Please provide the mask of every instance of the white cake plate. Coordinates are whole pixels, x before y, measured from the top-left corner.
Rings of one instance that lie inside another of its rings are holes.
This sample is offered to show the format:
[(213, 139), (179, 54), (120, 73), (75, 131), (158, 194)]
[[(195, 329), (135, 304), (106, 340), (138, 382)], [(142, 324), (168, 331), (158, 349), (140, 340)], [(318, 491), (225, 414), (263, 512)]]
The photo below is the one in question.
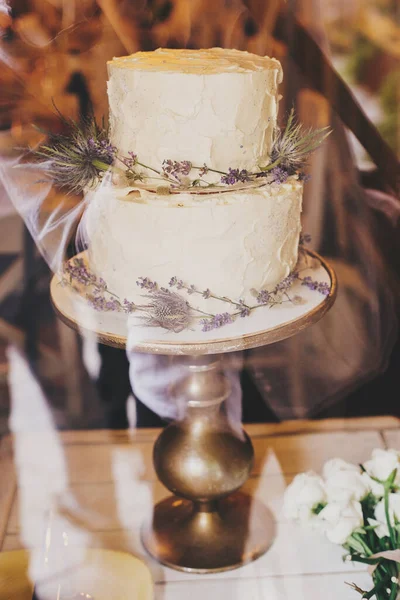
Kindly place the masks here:
[(135, 313), (129, 316), (123, 313), (109, 312), (100, 312), (89, 306), (84, 296), (68, 286), (62, 287), (58, 275), (54, 275), (51, 284), (51, 297), (57, 315), (69, 326), (82, 333), (89, 331), (95, 334), (99, 342), (113, 347), (126, 348), (129, 329), (129, 346), (131, 350), (148, 353), (195, 355), (224, 353), (262, 346), (288, 338), (316, 322), (327, 312), (334, 302), (337, 290), (336, 276), (333, 270), (323, 258), (311, 251), (305, 251), (306, 267), (302, 272), (302, 277), (311, 276), (313, 280), (329, 283), (330, 294), (325, 296), (302, 285), (300, 281), (296, 281), (290, 289), (290, 296), (300, 295), (305, 302), (301, 304), (285, 303), (271, 307), (260, 307), (253, 311), (250, 316), (243, 318), (236, 318), (235, 322), (208, 332), (203, 332), (199, 323), (194, 328), (177, 333), (159, 328), (143, 326)]

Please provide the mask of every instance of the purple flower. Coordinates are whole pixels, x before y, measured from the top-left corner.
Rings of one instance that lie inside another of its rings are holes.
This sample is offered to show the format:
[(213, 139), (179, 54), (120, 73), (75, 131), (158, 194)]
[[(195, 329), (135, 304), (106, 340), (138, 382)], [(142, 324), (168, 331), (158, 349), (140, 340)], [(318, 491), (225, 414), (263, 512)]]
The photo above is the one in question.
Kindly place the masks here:
[(177, 285), (177, 289), (179, 289), (179, 290), (184, 288), (185, 287), (184, 284), (182, 280), (177, 280), (176, 285)]
[(177, 277), (175, 276), (170, 279), (169, 284), (170, 287), (174, 287), (177, 283)]
[(239, 171), (239, 169), (233, 169), (229, 168), (228, 173), (221, 177), (221, 182), (228, 185), (232, 185), (242, 181), (242, 183), (252, 180), (247, 170), (243, 169)]
[(328, 296), (330, 293), (330, 285), (326, 282), (320, 282), (318, 286), (318, 292), (325, 296)]
[(163, 175), (173, 177), (180, 182), (180, 175), (188, 176), (192, 168), (192, 165), (190, 161), (173, 161), (169, 159), (163, 161), (162, 166)]
[(92, 137), (88, 139), (87, 144), (89, 151), (94, 152), (99, 160), (101, 160), (107, 164), (112, 164), (113, 160), (114, 161), (117, 148), (111, 144), (108, 140), (101, 140), (95, 139)]
[(284, 292), (288, 291), (293, 284), (294, 280), (298, 278), (298, 273), (294, 272), (293, 272), (276, 285), (276, 286), (273, 293), (275, 294), (279, 292)]
[(302, 285), (314, 291), (318, 289), (318, 285), (319, 285), (317, 281), (312, 280), (311, 276), (306, 276), (306, 277), (302, 279)]
[(136, 283), (141, 289), (155, 290), (158, 287), (156, 282), (154, 282), (148, 278), (139, 277)]
[(131, 302), (125, 298), (123, 301), (123, 308), (124, 312), (129, 313), (131, 313), (135, 311), (136, 310), (136, 306), (134, 302)]
[(244, 318), (250, 315), (251, 310), (249, 306), (247, 306), (243, 300), (239, 300), (239, 302), (238, 306), (240, 309), (240, 317)]
[(129, 153), (128, 151), (129, 158), (127, 157), (123, 158), (122, 161), (125, 166), (129, 169), (131, 169), (136, 165), (137, 161), (137, 155), (130, 151)]
[(278, 166), (274, 168), (273, 168), (271, 172), (274, 178), (274, 182), (280, 183), (281, 184), (286, 182), (288, 178), (288, 172), (284, 169)]
[(330, 291), (330, 285), (326, 282), (319, 282), (314, 280), (309, 276), (308, 276), (302, 279), (302, 285), (303, 285), (314, 291), (318, 291), (320, 293), (325, 296), (329, 295)]
[(208, 166), (204, 163), (202, 168), (199, 171), (199, 176), (202, 177), (208, 173), (209, 171), (209, 170)]
[(220, 314), (216, 314), (211, 318), (207, 319), (203, 319), (199, 322), (202, 326), (202, 331), (207, 332), (221, 327), (227, 324), (233, 323), (234, 319), (229, 313), (224, 313)]
[(188, 288), (187, 293), (190, 295), (196, 292), (196, 289), (194, 285), (193, 284)]
[(87, 298), (89, 305), (93, 308), (98, 311), (102, 311), (106, 312), (115, 311), (119, 312), (121, 310), (121, 306), (120, 302), (116, 299), (112, 298), (113, 299), (107, 299), (103, 296), (97, 296), (89, 294), (88, 293)]
[(256, 299), (258, 304), (268, 304), (271, 300), (271, 294), (266, 290), (262, 290), (257, 294)]
[(64, 268), (64, 273), (77, 282), (85, 286), (95, 285), (101, 288), (103, 284), (101, 279), (97, 282), (97, 277), (88, 270), (83, 260), (77, 258), (72, 261), (67, 262)]
[(209, 299), (211, 295), (211, 293), (209, 289), (208, 288), (202, 292), (202, 297), (205, 299)]

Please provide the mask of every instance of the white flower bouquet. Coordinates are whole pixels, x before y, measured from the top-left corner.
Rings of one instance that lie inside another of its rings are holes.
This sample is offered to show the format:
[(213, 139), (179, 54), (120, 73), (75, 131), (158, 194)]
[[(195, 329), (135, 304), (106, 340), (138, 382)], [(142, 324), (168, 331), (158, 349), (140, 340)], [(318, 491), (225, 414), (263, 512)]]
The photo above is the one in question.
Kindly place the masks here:
[(376, 449), (372, 453), (371, 459), (359, 466), (348, 463), (338, 458), (330, 460), (324, 465), (322, 476), (312, 472), (304, 473), (296, 476), (285, 492), (284, 503), (284, 512), (286, 517), (323, 531), (331, 542), (342, 545), (346, 551), (345, 560), (365, 563), (373, 579), (373, 588), (368, 591), (362, 590), (355, 584), (350, 584), (363, 598), (381, 600), (395, 600), (400, 592), (399, 584), (400, 554), (400, 451)]

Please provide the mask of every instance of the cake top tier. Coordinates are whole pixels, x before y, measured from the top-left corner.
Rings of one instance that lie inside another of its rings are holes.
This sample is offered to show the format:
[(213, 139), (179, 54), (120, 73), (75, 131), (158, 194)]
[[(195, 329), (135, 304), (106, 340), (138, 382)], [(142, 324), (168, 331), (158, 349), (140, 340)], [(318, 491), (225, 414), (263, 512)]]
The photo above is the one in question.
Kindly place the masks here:
[(127, 57), (115, 58), (108, 63), (108, 93), (110, 109), (110, 127), (111, 141), (122, 155), (136, 154), (140, 162), (154, 169), (160, 169), (164, 160), (185, 161), (201, 167), (205, 164), (210, 168), (226, 172), (229, 168), (255, 171), (269, 161), (274, 129), (276, 125), (278, 108), (278, 85), (282, 79), (282, 68), (277, 60), (240, 51), (214, 48), (206, 50), (183, 50), (161, 49), (151, 52), (139, 52)]
[(197, 50), (179, 49), (164, 49), (160, 48), (151, 52), (138, 52), (129, 56), (115, 58), (107, 63), (113, 68), (131, 69), (143, 71), (174, 72), (199, 75), (227, 73), (246, 73), (271, 69), (278, 70), (282, 68), (276, 59), (265, 57), (242, 51), (218, 48)]

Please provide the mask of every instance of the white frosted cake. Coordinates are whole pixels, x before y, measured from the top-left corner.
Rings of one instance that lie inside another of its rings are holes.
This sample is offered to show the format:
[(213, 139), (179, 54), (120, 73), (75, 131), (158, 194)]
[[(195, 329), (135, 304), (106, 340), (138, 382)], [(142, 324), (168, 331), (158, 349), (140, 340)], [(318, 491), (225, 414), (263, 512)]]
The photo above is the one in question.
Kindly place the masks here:
[[(256, 177), (269, 162), (276, 125), (279, 99), (278, 86), (282, 79), (282, 69), (277, 60), (243, 52), (216, 48), (208, 50), (158, 50), (115, 59), (109, 62), (110, 141), (120, 155), (133, 158), (125, 161), (128, 167), (134, 165), (136, 176), (128, 183), (118, 178), (111, 181), (105, 178), (100, 186), (88, 192), (88, 207), (85, 217), (91, 271), (106, 281), (109, 290), (121, 298), (143, 304), (143, 290), (136, 284), (140, 277), (149, 279), (166, 288), (173, 277), (200, 291), (211, 290), (216, 295), (250, 302), (254, 290), (271, 289), (293, 271), (297, 263), (303, 183), (296, 174), (290, 173), (280, 180)], [(210, 300), (198, 293), (191, 296), (191, 304), (203, 310), (210, 309)]]

